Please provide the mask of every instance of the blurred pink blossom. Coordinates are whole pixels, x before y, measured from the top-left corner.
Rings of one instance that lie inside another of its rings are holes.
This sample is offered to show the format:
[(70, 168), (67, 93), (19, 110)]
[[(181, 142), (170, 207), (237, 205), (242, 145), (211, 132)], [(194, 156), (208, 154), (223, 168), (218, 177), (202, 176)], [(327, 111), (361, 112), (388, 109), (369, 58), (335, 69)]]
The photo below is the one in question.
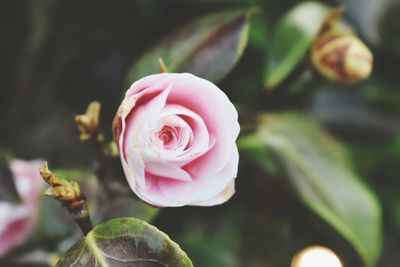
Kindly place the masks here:
[(39, 160), (25, 161), (16, 159), (11, 161), (10, 168), (17, 191), (21, 199), (21, 203), (0, 202), (0, 256), (4, 255), (27, 240), (33, 229), (37, 218), (39, 199), (44, 183), (39, 173), (39, 169), (44, 162)]

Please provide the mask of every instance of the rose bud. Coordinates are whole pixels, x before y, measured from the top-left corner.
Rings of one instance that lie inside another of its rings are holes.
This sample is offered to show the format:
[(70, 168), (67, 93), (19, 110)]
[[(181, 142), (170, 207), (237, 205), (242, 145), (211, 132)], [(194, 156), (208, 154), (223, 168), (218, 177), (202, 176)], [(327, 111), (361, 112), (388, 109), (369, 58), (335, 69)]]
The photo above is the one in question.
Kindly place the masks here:
[(179, 74), (175, 73), (162, 73), (145, 77), (134, 83), (127, 92), (114, 120), (113, 127), (114, 137), (119, 149), (123, 168), (129, 184), (131, 188), (141, 199), (150, 204), (159, 207), (192, 205), (201, 206), (208, 206), (220, 204), (228, 200), (235, 193), (234, 180), (237, 174), (239, 156), (235, 142), (240, 130), (237, 111), (224, 93), (213, 83), (188, 73)]
[(20, 203), (0, 201), (0, 257), (6, 254), (14, 248), (25, 242), (29, 237), (32, 231), (36, 221), (38, 208), (38, 203), (43, 184), (44, 184), (39, 174), (39, 169), (42, 163), (43, 162), (37, 160), (31, 161), (13, 160), (10, 164), (10, 168), (17, 191), (21, 199)]
[(347, 84), (352, 84), (368, 78), (372, 70), (373, 60), (373, 56), (371, 52), (365, 44), (360, 39), (353, 35), (346, 33), (340, 33), (336, 31), (329, 31), (321, 35), (314, 43), (311, 50), (311, 61), (313, 66), (317, 72), (327, 79), (336, 82)]

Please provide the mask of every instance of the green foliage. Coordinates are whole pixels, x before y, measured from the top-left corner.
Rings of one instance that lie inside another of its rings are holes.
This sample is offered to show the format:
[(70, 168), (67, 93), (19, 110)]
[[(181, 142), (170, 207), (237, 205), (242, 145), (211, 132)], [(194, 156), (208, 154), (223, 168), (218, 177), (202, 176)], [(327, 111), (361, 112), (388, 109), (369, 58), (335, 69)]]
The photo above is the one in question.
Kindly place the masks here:
[(270, 149), (266, 148), (265, 144), (254, 134), (250, 134), (240, 138), (237, 143), (242, 156), (248, 158), (256, 164), (271, 174), (278, 174), (279, 170), (279, 165), (273, 153)]
[(269, 25), (267, 17), (264, 12), (259, 12), (251, 16), (249, 20), (251, 25), (249, 37), (249, 45), (254, 47), (261, 51), (265, 51), (269, 48), (270, 38), (270, 32)]
[(249, 27), (248, 22), (249, 10), (221, 12), (203, 17), (185, 26), (168, 36), (152, 49), (143, 55), (130, 69), (127, 80), (130, 82), (134, 81), (144, 76), (160, 72), (158, 59), (162, 58), (170, 72), (189, 72), (209, 80), (216, 82), (222, 79), (233, 67), (242, 54), (247, 43)]
[(271, 88), (275, 87), (285, 79), (291, 72), (304, 58), (330, 10), (327, 6), (318, 2), (308, 1), (296, 6), (279, 21), (271, 40), (271, 47), (268, 54), (265, 76), (265, 86)]
[(59, 261), (56, 266), (60, 267), (65, 266), (92, 266), (96, 265), (103, 267), (122, 265), (149, 267), (154, 266), (187, 267), (193, 266), (190, 260), (177, 244), (171, 240), (167, 235), (143, 221), (132, 218), (117, 218), (98, 225), (81, 240), (72, 247)]
[(183, 230), (182, 236), (178, 241), (189, 251), (191, 251), (190, 256), (195, 266), (207, 266), (230, 267), (240, 267), (240, 255), (242, 239), (239, 229), (239, 223), (238, 218), (229, 214), (225, 214), (224, 218), (216, 218), (211, 222), (198, 216), (190, 219)]
[(294, 189), (303, 201), (308, 206), (339, 232), (352, 244), (364, 261), (367, 266), (374, 266), (380, 254), (382, 244), (381, 209), (375, 195), (363, 184), (350, 165), (344, 148), (327, 134), (313, 121), (302, 115), (296, 115), (288, 113), (279, 115), (266, 115), (262, 117), (260, 126), (257, 135), (269, 149), (273, 150), (287, 171), (289, 179)]

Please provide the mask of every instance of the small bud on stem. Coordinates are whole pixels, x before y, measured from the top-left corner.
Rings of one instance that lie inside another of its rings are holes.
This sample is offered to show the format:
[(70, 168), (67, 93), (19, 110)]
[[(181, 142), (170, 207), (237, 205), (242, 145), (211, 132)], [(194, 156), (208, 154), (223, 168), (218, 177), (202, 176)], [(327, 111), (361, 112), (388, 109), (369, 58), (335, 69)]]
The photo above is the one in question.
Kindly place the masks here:
[(88, 106), (85, 114), (76, 115), (75, 120), (79, 129), (81, 134), (80, 137), (81, 140), (84, 141), (91, 139), (95, 139), (99, 141), (105, 140), (103, 136), (98, 130), (100, 112), (101, 104), (97, 101), (92, 101)]
[(89, 104), (87, 108), (86, 113), (77, 115), (75, 116), (75, 120), (79, 130), (81, 134), (79, 138), (83, 141), (92, 141), (100, 156), (101, 157), (113, 156), (114, 154), (110, 151), (111, 149), (107, 145), (104, 140), (104, 136), (99, 129), (99, 121), (101, 105), (99, 101), (94, 101)]
[[(97, 160), (94, 166), (94, 170), (98, 179), (101, 181), (101, 184), (106, 184), (109, 179), (109, 171), (110, 163), (113, 163), (118, 156), (118, 148), (116, 148), (114, 142), (107, 144), (104, 139), (104, 135), (102, 133), (99, 128), (99, 122), (101, 105), (98, 101), (93, 101), (88, 105), (86, 113), (75, 116), (75, 120), (79, 129), (81, 134), (79, 138), (83, 141), (91, 143), (95, 149), (97, 153)], [(103, 186), (106, 193), (111, 193), (108, 186)]]
[(61, 202), (63, 207), (65, 207), (78, 225), (85, 236), (93, 227), (90, 218), (90, 216), (87, 207), (86, 198), (80, 188), (79, 184), (76, 182), (58, 178), (53, 172), (48, 169), (47, 161), (40, 169), (40, 173), (42, 177), (50, 186), (44, 193), (44, 195), (55, 198)]

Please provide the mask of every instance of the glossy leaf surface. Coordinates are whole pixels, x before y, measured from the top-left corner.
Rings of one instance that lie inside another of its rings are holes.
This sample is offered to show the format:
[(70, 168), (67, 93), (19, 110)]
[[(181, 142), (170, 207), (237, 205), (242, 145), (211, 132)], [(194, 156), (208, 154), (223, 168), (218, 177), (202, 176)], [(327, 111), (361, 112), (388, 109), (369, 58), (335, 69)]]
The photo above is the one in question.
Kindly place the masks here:
[(56, 266), (83, 266), (87, 267), (91, 266), (112, 267), (122, 266), (141, 267), (160, 267), (164, 266), (173, 267), (189, 267), (193, 266), (191, 261), (175, 242), (169, 239), (167, 235), (143, 221), (132, 218), (118, 218), (106, 222), (97, 226), (82, 239), (71, 248), (59, 261)]
[(272, 151), (266, 148), (264, 142), (258, 138), (255, 134), (250, 134), (239, 138), (237, 144), (242, 157), (247, 157), (251, 159), (251, 161), (260, 166), (266, 171), (272, 174), (275, 174), (279, 172), (279, 164), (273, 154)]
[(275, 87), (285, 79), (304, 57), (309, 49), (314, 39), (317, 35), (330, 10), (326, 5), (317, 2), (307, 1), (296, 6), (280, 20), (276, 29), (272, 37), (270, 50), (268, 54), (264, 84), (269, 88)]
[(288, 113), (279, 115), (265, 115), (262, 119), (261, 125), (257, 134), (267, 147), (273, 150), (288, 174), (289, 179), (294, 188), (306, 205), (333, 227), (353, 245), (367, 266), (373, 266), (379, 257), (381, 249), (381, 209), (375, 196), (362, 182), (350, 165), (346, 152), (343, 147), (326, 133), (315, 123), (307, 117)]
[(206, 79), (216, 82), (223, 78), (234, 66), (242, 54), (247, 44), (249, 27), (248, 20), (249, 11), (239, 10), (241, 11), (230, 11), (217, 13), (203, 17), (179, 29), (168, 36), (152, 49), (143, 55), (131, 68), (128, 74), (128, 82), (132, 82), (138, 79), (148, 75), (160, 72), (159, 63), (158, 59), (162, 58), (170, 72), (189, 72)]

